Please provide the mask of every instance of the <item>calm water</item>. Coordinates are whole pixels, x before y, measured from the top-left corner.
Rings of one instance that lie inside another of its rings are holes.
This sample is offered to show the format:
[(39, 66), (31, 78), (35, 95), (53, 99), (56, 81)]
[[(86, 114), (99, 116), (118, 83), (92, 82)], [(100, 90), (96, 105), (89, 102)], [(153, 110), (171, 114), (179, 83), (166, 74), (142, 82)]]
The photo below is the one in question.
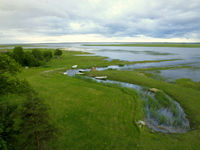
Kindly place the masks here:
[[(143, 64), (139, 64), (136, 68), (154, 67), (174, 65), (180, 65), (184, 64), (193, 66), (200, 67), (200, 48), (186, 48), (164, 47), (134, 47), (112, 46), (83, 46), (83, 44), (96, 44), (94, 43), (59, 43), (55, 44), (36, 44), (41, 47), (52, 48), (68, 48), (69, 50), (82, 51), (93, 53), (95, 55), (108, 57), (110, 59), (108, 60), (116, 59), (130, 61), (136, 61), (153, 60), (174, 59), (181, 59), (183, 60), (169, 62), (165, 62), (159, 63), (155, 65), (155, 63)], [(171, 70), (162, 70), (159, 74), (163, 76), (170, 79), (187, 78), (189, 78), (195, 81), (200, 81), (200, 69), (175, 69)], [(109, 44), (107, 43), (95, 43), (98, 44)]]

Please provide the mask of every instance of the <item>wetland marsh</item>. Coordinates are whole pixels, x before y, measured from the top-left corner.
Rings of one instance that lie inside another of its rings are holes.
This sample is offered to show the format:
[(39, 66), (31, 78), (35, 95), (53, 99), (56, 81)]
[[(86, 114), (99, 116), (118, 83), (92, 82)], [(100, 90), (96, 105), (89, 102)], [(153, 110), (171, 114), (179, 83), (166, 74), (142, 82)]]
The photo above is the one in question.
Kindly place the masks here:
[[(50, 141), (49, 145), (58, 149), (139, 149), (143, 150), (148, 149), (155, 149), (159, 148), (164, 150), (179, 149), (185, 149), (192, 150), (200, 148), (200, 92), (198, 78), (196, 80), (193, 75), (185, 76), (179, 74), (178, 78), (170, 78), (169, 75), (165, 76), (160, 73), (164, 70), (177, 70), (181, 69), (185, 70), (189, 69), (194, 70), (198, 70), (199, 60), (199, 48), (170, 48), (164, 51), (157, 47), (149, 50), (157, 53), (147, 52), (147, 47), (131, 48), (120, 47), (120, 53), (117, 47), (108, 48), (108, 54), (101, 47), (95, 48), (83, 46), (83, 43), (75, 43), (67, 46), (66, 44), (46, 46), (51, 51), (55, 51), (51, 48), (63, 48), (63, 55), (59, 58), (54, 58), (43, 66), (37, 67), (31, 67), (27, 69), (23, 69), (19, 77), (27, 80), (49, 107), (50, 120), (59, 130), (56, 140), (52, 143)], [(97, 76), (107, 76), (108, 80), (95, 80), (91, 78)], [(157, 94), (148, 90), (154, 87), (160, 91)], [(8, 96), (7, 99), (11, 99), (18, 103), (18, 98)], [(85, 75), (75, 75), (81, 70), (85, 70)], [(137, 122), (144, 121), (147, 125), (141, 127)], [(96, 67), (96, 71), (90, 71), (92, 67)], [(77, 69), (72, 69), (73, 65), (77, 65)], [(161, 80), (156, 74), (165, 78)], [(183, 54), (187, 49), (190, 53)], [(26, 47), (28, 52), (31, 49)], [(62, 73), (67, 72), (68, 76)], [(190, 79), (181, 79), (187, 77)], [(38, 48), (45, 51), (44, 46), (43, 49)]]

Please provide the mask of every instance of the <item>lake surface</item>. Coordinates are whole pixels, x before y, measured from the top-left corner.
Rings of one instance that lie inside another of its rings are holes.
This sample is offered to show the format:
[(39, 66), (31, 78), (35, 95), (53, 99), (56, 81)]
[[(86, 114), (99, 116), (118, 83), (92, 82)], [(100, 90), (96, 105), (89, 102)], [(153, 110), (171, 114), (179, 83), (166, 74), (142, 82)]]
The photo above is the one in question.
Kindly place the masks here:
[[(187, 65), (196, 67), (196, 69), (190, 69), (186, 68), (182, 69), (176, 69), (162, 70), (160, 71), (160, 75), (170, 79), (187, 78), (189, 78), (195, 81), (200, 81), (200, 67), (200, 54), (200, 48), (185, 48), (179, 47), (181, 48), (173, 47), (137, 47), (115, 46), (82, 46), (85, 44), (109, 44), (107, 43), (58, 43), (54, 44), (52, 43), (48, 43), (46, 44), (37, 44), (35, 45), (39, 45), (40, 49), (41, 47), (50, 48), (66, 48), (70, 50), (79, 51), (81, 51), (93, 53), (93, 55), (108, 57), (110, 59), (108, 60), (116, 59), (130, 61), (135, 61), (156, 60), (177, 59), (182, 59), (176, 61), (157, 63), (157, 65), (152, 65), (151, 63), (147, 64), (139, 64), (140, 68), (145, 68), (152, 67), (157, 66), (155, 67), (164, 66), (183, 65)], [(108, 43), (111, 44), (116, 44), (114, 43)], [(121, 43), (116, 43), (119, 44)]]

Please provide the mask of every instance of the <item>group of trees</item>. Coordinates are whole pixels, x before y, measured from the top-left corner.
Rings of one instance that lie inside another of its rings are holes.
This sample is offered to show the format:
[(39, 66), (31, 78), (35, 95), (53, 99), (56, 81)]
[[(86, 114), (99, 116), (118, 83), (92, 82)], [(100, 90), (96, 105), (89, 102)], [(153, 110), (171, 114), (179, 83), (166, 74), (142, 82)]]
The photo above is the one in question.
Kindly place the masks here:
[[(21, 60), (18, 55), (13, 55), (18, 62), (18, 63), (12, 58), (8, 55), (0, 53), (0, 114), (0, 149), (5, 150), (22, 150), (20, 149), (27, 150), (34, 150), (49, 149), (47, 143), (55, 137), (56, 130), (54, 126), (50, 122), (47, 105), (44, 102), (38, 95), (30, 86), (27, 81), (21, 80), (17, 77), (17, 73), (21, 70), (20, 69)], [(19, 96), (22, 100), (20, 104), (17, 104), (11, 100), (11, 102), (5, 99), (10, 95), (14, 95)], [(23, 55), (25, 53), (19, 49), (17, 51)], [(35, 55), (38, 53), (37, 51)]]
[[(15, 47), (12, 52), (7, 53), (17, 62), (21, 65), (24, 66), (35, 67), (40, 66), (44, 64), (52, 59), (53, 55), (52, 51), (48, 50), (43, 50), (36, 49), (24, 51), (22, 47)], [(57, 48), (54, 52), (54, 56), (59, 57), (62, 55), (62, 51), (58, 49)]]
[(60, 49), (56, 49), (54, 53), (54, 56), (59, 57), (62, 55), (62, 51)]

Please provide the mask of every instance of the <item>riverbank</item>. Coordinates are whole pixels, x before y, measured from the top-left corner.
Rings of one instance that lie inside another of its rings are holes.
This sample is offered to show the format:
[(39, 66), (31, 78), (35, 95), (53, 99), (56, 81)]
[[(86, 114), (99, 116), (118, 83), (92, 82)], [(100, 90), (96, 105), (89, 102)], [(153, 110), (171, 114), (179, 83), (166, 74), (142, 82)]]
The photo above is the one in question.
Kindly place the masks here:
[[(126, 149), (138, 149), (143, 150), (147, 149), (151, 150), (156, 149), (166, 150), (177, 149), (186, 149), (191, 150), (200, 148), (199, 139), (200, 141), (199, 116), (199, 111), (197, 108), (199, 105), (197, 92), (190, 90), (184, 90), (185, 95), (180, 94), (181, 90), (177, 96), (176, 93), (181, 87), (181, 85), (173, 85), (169, 86), (168, 83), (147, 78), (143, 74), (134, 72), (109, 70), (105, 72), (94, 72), (98, 74), (107, 74), (109, 78), (138, 82), (138, 84), (143, 85), (151, 84), (156, 87), (165, 89), (166, 87), (169, 91), (173, 91), (176, 87), (173, 98), (177, 99), (185, 97), (180, 104), (184, 109), (190, 120), (194, 129), (184, 134), (164, 134), (153, 131), (146, 127), (140, 129), (135, 122), (139, 120), (144, 120), (143, 104), (136, 91), (116, 86), (109, 86), (78, 78), (68, 77), (62, 73), (71, 68), (71, 66), (78, 65), (78, 68), (90, 68), (95, 66), (98, 67), (112, 65), (124, 65), (128, 62), (118, 60), (108, 61), (105, 58), (96, 56), (76, 56), (86, 53), (82, 52), (63, 51), (63, 56), (60, 58), (54, 58), (44, 66), (33, 68), (24, 69), (20, 74), (20, 78), (28, 80), (34, 88), (50, 107), (49, 111), (51, 120), (60, 131), (54, 143), (48, 143), (55, 146), (60, 150), (71, 149), (82, 149), (86, 150), (93, 149), (113, 149), (117, 150)], [(193, 99), (191, 103), (186, 106), (191, 97)]]

